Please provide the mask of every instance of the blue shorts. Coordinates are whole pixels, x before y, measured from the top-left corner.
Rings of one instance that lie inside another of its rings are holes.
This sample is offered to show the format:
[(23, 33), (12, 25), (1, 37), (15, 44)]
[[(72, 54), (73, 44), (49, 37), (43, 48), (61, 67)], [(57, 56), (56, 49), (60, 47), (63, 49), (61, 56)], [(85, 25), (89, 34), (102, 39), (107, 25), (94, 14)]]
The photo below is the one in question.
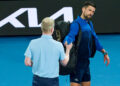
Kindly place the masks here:
[(90, 71), (89, 65), (90, 63), (89, 59), (83, 59), (79, 60), (79, 62), (77, 64), (77, 66), (75, 72), (70, 74), (70, 82), (78, 83), (90, 81), (91, 80)]
[(36, 75), (34, 75), (33, 78), (32, 86), (59, 86), (59, 81), (58, 77), (54, 78), (46, 78), (40, 77)]

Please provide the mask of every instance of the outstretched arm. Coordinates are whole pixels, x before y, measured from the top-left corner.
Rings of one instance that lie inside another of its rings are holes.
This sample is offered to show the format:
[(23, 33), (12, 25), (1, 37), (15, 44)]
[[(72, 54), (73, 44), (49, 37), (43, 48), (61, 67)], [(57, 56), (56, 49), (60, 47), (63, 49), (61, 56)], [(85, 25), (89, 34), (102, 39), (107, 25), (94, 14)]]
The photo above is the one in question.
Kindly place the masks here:
[(65, 38), (63, 42), (63, 44), (67, 45), (65, 43), (69, 44), (74, 42), (75, 41), (75, 37), (78, 33), (79, 31), (79, 27), (78, 23), (74, 22), (73, 22), (70, 27), (70, 30), (68, 34)]

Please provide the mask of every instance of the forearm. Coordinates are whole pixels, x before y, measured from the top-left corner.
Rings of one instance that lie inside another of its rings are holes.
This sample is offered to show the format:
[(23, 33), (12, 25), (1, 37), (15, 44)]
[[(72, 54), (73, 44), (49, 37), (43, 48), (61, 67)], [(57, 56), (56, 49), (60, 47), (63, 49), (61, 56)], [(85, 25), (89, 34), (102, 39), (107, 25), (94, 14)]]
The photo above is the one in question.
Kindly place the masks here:
[(68, 49), (66, 49), (65, 58), (65, 59), (61, 61), (62, 65), (65, 66), (66, 66), (69, 60), (69, 54), (70, 50)]
[(66, 66), (69, 60), (69, 57), (70, 51), (72, 47), (72, 43), (68, 45), (65, 45), (66, 47), (65, 59), (61, 61), (64, 67), (65, 66)]
[(69, 57), (70, 49), (66, 49), (65, 60), (66, 58), (66, 63), (68, 63), (69, 59)]

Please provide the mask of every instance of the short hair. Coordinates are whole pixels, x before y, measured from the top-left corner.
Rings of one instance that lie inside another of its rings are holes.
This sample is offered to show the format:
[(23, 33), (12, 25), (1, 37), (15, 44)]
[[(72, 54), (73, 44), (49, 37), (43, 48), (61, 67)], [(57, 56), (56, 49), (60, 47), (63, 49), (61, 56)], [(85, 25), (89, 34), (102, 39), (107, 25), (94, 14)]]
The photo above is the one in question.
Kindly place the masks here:
[(96, 4), (92, 1), (85, 1), (82, 6), (82, 8), (85, 7), (91, 6), (95, 8), (96, 8)]
[(54, 28), (54, 20), (49, 17), (47, 17), (42, 20), (41, 28), (42, 32), (48, 33), (48, 31), (49, 33), (51, 29)]

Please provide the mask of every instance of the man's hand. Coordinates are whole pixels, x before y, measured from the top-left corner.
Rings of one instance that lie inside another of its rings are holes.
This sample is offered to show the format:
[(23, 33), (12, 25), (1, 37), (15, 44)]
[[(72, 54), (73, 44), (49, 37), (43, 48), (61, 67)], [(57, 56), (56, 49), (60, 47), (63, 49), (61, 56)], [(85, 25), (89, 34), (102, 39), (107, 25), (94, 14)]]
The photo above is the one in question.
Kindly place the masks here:
[(70, 51), (73, 45), (71, 42), (68, 46), (68, 44), (65, 45), (67, 51), (68, 49)]
[(65, 59), (61, 61), (62, 65), (65, 66), (66, 66), (69, 60), (69, 57), (70, 51), (72, 47), (72, 43), (68, 44), (67, 43), (66, 41), (64, 45), (66, 48)]
[(65, 41), (64, 45), (66, 45), (64, 46), (68, 45), (67, 41)]
[(64, 43), (64, 46), (67, 48), (65, 49), (70, 51), (73, 45), (72, 43), (68, 44), (67, 41)]
[(25, 65), (28, 66), (32, 67), (32, 62), (30, 58), (29, 57), (25, 57)]
[(106, 55), (104, 55), (104, 64), (107, 60), (107, 62), (106, 66), (108, 66), (110, 62), (110, 60), (108, 54)]
[(108, 54), (105, 50), (106, 49), (102, 49), (101, 51), (104, 55), (104, 64), (107, 60), (107, 62), (106, 66), (108, 66), (110, 62), (110, 60)]

